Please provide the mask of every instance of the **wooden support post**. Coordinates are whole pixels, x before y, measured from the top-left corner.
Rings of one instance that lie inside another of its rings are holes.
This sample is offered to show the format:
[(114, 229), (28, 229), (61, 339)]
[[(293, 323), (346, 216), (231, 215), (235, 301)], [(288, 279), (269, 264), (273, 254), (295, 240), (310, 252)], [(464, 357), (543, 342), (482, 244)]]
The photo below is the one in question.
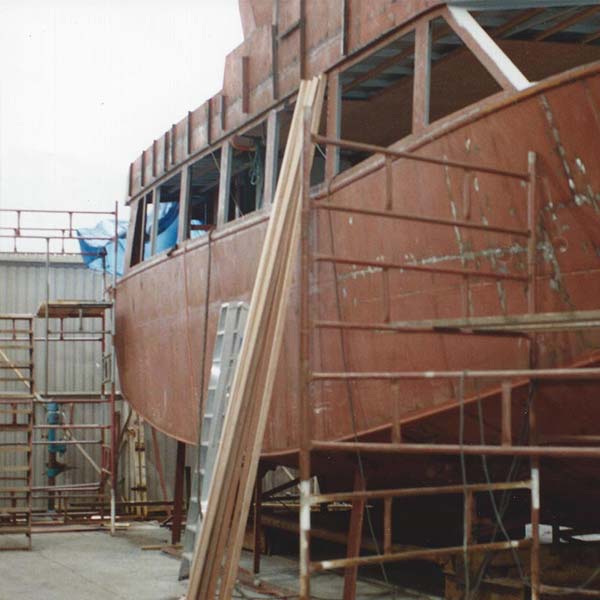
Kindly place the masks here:
[(430, 89), (431, 49), (431, 38), (430, 25), (427, 19), (423, 19), (416, 25), (415, 58), (415, 71), (413, 94), (413, 122), (412, 133), (421, 133), (429, 123)]
[(171, 133), (170, 137), (171, 145), (170, 143), (171, 157), (171, 165), (174, 165), (176, 161), (176, 155), (177, 135), (177, 131), (176, 126), (174, 123), (171, 128)]
[(260, 567), (262, 539), (262, 487), (263, 475), (260, 469), (256, 478), (254, 500), (254, 512), (253, 519), (254, 523), (253, 532), (254, 543), (253, 568), (253, 573), (257, 575), (260, 571)]
[(222, 133), (226, 131), (227, 120), (226, 117), (226, 97), (223, 93), (220, 96), (220, 121)]
[(232, 148), (230, 143), (225, 142), (222, 148), (219, 192), (218, 205), (217, 227), (224, 225), (227, 221), (230, 189), (230, 175), (232, 155)]
[(250, 56), (242, 56), (242, 112), (247, 115), (250, 111), (250, 103), (249, 99), (250, 91), (249, 71), (250, 61)]
[(385, 210), (389, 211), (393, 211), (393, 173), (392, 169), (393, 163), (392, 157), (386, 155), (385, 162), (385, 185), (386, 203)]
[(272, 203), (276, 187), (278, 168), (279, 128), (279, 117), (276, 109), (270, 111), (267, 121), (267, 147), (265, 161), (265, 174), (264, 197), (264, 204), (268, 205)]
[(392, 443), (401, 443), (402, 439), (400, 419), (400, 381), (396, 380), (391, 382), (392, 419), (393, 417), (391, 439)]
[(168, 131), (164, 133), (163, 150), (163, 172), (166, 172), (168, 170), (168, 166), (170, 147), (170, 132)]
[(140, 185), (142, 189), (145, 186), (146, 182), (145, 176), (146, 162), (146, 152), (145, 149), (142, 153), (141, 158), (140, 179)]
[(152, 177), (156, 179), (157, 173), (157, 140), (155, 139), (153, 140), (152, 149)]
[(465, 493), (464, 500), (465, 504), (464, 507), (465, 529), (466, 542), (468, 546), (476, 542), (473, 530), (474, 523), (476, 515), (475, 506), (475, 500), (473, 492), (469, 490)]
[(161, 487), (162, 498), (166, 503), (168, 500), (168, 495), (165, 481), (164, 474), (158, 441), (157, 431), (154, 427), (150, 426), (152, 438), (153, 446), (153, 454), (156, 471), (157, 471), (159, 478), (160, 487)]
[(133, 194), (133, 173), (134, 165), (135, 164), (131, 163), (129, 168), (128, 187), (128, 196), (130, 199)]
[(299, 71), (300, 80), (306, 79), (307, 74), (306, 63), (307, 55), (306, 32), (306, 0), (300, 0), (299, 30), (299, 61), (300, 73)]
[[(326, 130), (328, 138), (340, 138), (341, 109), (341, 91), (338, 71), (329, 74), (328, 79), (326, 117), (327, 121)], [(327, 145), (326, 150), (326, 181), (331, 181), (339, 171), (339, 147), (332, 145)]]
[(212, 143), (212, 101), (210, 97), (206, 103), (206, 134), (207, 146), (210, 146)]
[(383, 529), (384, 533), (383, 544), (383, 550), (384, 554), (390, 554), (392, 551), (392, 517), (393, 499), (390, 497), (384, 499), (384, 524)]
[[(360, 555), (364, 514), (366, 500), (364, 497), (359, 499), (353, 500), (347, 546), (347, 558), (354, 558)], [(343, 600), (355, 600), (358, 570), (358, 566), (350, 566), (345, 569), (344, 582), (344, 589)], [(361, 491), (365, 490), (365, 482), (359, 467), (355, 472), (354, 491)]]
[(382, 281), (383, 303), (383, 323), (389, 323), (391, 318), (391, 305), (390, 292), (389, 273), (389, 269), (383, 268), (381, 272), (382, 274)]
[(192, 135), (192, 112), (188, 111), (187, 115), (186, 124), (186, 154), (188, 157), (191, 153)]
[(511, 412), (512, 404), (512, 386), (509, 380), (502, 383), (502, 411), (501, 420), (502, 424), (501, 433), (501, 442), (503, 446), (512, 446), (512, 410)]
[(179, 543), (181, 539), (181, 532), (183, 505), (183, 489), (186, 449), (185, 443), (177, 441), (176, 467), (174, 489), (174, 501), (172, 525), (172, 531), (171, 542), (173, 545)]
[(350, 5), (349, 0), (342, 0), (341, 15), (341, 54), (343, 57), (347, 56), (349, 49), (349, 34), (350, 12)]
[(279, 97), (279, 60), (278, 56), (279, 46), (279, 0), (273, 0), (271, 33), (272, 73), (272, 90), (273, 100), (277, 100)]

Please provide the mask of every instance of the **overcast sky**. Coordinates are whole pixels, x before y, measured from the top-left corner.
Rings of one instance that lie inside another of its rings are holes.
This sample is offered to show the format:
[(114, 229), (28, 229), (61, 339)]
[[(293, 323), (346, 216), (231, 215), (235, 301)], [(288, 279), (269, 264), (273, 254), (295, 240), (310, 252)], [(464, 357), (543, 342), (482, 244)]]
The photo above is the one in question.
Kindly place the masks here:
[(111, 210), (116, 199), (122, 204), (125, 197), (129, 164), (169, 127), (221, 89), (225, 55), (242, 41), (242, 33), (237, 0), (0, 0), (0, 208), (61, 208)]

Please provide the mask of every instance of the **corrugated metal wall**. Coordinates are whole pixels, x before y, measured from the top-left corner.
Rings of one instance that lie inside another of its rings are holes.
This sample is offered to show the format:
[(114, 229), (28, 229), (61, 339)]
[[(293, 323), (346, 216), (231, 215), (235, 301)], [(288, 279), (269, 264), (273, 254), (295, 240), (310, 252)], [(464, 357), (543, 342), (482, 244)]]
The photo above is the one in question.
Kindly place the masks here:
[[(55, 342), (50, 344), (48, 387), (49, 392), (98, 392), (101, 386), (102, 374), (102, 355), (100, 342), (79, 342), (73, 343)], [(40, 304), (46, 297), (46, 269), (44, 257), (32, 255), (0, 255), (0, 314), (11, 313), (36, 313)], [(50, 269), (50, 300), (99, 300), (103, 298), (104, 283), (102, 274), (87, 269), (78, 257), (57, 257), (52, 258)], [(57, 478), (57, 485), (90, 482), (97, 480), (98, 476), (93, 467), (75, 447), (69, 446), (64, 459), (69, 469)], [(175, 458), (175, 442), (158, 433), (158, 444), (164, 470), (168, 494), (171, 498)], [(146, 426), (147, 470), (148, 495), (150, 500), (162, 500), (162, 494), (155, 466), (151, 431)], [(105, 421), (101, 405), (65, 405), (65, 410), (74, 411), (69, 417), (74, 423), (100, 423)], [(47, 446), (36, 446), (34, 453), (34, 485), (46, 485)], [(42, 394), (45, 390), (44, 373), (44, 342), (35, 342), (36, 387)], [(98, 439), (98, 431), (75, 431), (73, 435), (78, 439)], [(99, 446), (86, 445), (85, 448), (96, 462), (100, 463)], [(44, 337), (44, 319), (36, 319), (36, 337)], [(45, 421), (45, 408), (40, 406), (35, 413), (38, 424)], [(1, 390), (23, 389), (22, 385), (17, 383), (3, 383)], [(79, 324), (76, 320), (66, 320), (65, 327), (77, 332)], [(101, 321), (88, 321), (83, 324), (87, 330), (93, 325), (99, 330)], [(122, 493), (127, 496), (128, 482), (124, 482), (121, 475)], [(50, 330), (58, 330), (58, 321), (50, 320)], [(127, 406), (118, 406), (122, 414), (127, 414)], [(122, 474), (128, 470), (123, 467)]]

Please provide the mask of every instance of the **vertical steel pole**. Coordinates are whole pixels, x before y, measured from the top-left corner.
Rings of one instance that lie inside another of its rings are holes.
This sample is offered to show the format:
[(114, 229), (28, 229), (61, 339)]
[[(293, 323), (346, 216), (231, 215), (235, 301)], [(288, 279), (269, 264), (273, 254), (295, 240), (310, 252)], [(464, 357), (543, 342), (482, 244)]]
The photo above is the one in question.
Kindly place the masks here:
[[(110, 401), (109, 405), (110, 415), (110, 457), (111, 479), (111, 504), (110, 508), (111, 530), (111, 534), (115, 533), (116, 504), (116, 492), (118, 463), (117, 450), (116, 401), (116, 361), (115, 346), (116, 324), (116, 306), (117, 292), (116, 288), (117, 278), (118, 256), (119, 243), (118, 238), (118, 202), (115, 202), (115, 209), (114, 216), (115, 220), (114, 239), (114, 266), (113, 270), (111, 320), (110, 349)], [(103, 336), (105, 336), (105, 327), (103, 323)]]
[(300, 397), (299, 405), (300, 439), (299, 461), (300, 485), (300, 600), (310, 600), (310, 540), (311, 518), (311, 469), (310, 460), (311, 440), (310, 357), (310, 331), (311, 327), (309, 301), (309, 292), (311, 261), (310, 251), (311, 233), (310, 180), (311, 124), (312, 118), (311, 111), (307, 108), (304, 113), (304, 124), (302, 140), (302, 172), (301, 195), (302, 208), (301, 231), (301, 268), (300, 301)]
[[(528, 309), (530, 314), (535, 314), (537, 310), (537, 295), (536, 291), (537, 275), (537, 221), (536, 182), (537, 174), (535, 153), (531, 151), (528, 155), (528, 171), (529, 175), (528, 190), (528, 227), (530, 234), (528, 249), (528, 270), (529, 276), (528, 299)], [(540, 541), (539, 536), (540, 514), (540, 457), (531, 457), (531, 479), (532, 483), (531, 496), (531, 535), (532, 539), (530, 561), (531, 600), (540, 600)], [(529, 428), (530, 444), (537, 445), (537, 421), (535, 391), (531, 399), (531, 405), (529, 411)], [(536, 368), (538, 360), (537, 351), (537, 335), (533, 332), (530, 336), (530, 350), (529, 365), (531, 369)], [(535, 384), (531, 380), (531, 385)]]
[(46, 246), (45, 269), (46, 280), (45, 291), (45, 309), (44, 314), (45, 324), (44, 347), (44, 395), (48, 397), (49, 386), (48, 382), (49, 370), (49, 311), (50, 285), (50, 238), (46, 238)]

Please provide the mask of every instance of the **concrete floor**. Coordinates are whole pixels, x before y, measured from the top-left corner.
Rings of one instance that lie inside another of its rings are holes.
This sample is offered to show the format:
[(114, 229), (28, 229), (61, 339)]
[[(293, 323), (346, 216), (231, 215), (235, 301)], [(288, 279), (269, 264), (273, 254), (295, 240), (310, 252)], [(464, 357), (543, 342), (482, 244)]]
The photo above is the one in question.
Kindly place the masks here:
[[(125, 530), (119, 531), (113, 538), (106, 532), (60, 533), (46, 533), (33, 536), (33, 552), (0, 552), (0, 600), (111, 600), (116, 599), (139, 600), (177, 600), (185, 595), (187, 584), (178, 582), (179, 560), (156, 550), (142, 550), (142, 547), (168, 542), (169, 532), (152, 523), (132, 524)], [(289, 557), (263, 557), (260, 579), (277, 587), (298, 591), (297, 562)], [(408, 600), (428, 597), (405, 590), (394, 593), (374, 582), (359, 581), (358, 599), (381, 600), (387, 599)], [(335, 600), (342, 597), (343, 579), (339, 575), (324, 573), (313, 578), (313, 595), (320, 600)], [(248, 599), (273, 598), (257, 593), (253, 588), (237, 586), (234, 598)], [(244, 552), (240, 566), (251, 570), (252, 556)], [(288, 599), (296, 598), (294, 593)]]

